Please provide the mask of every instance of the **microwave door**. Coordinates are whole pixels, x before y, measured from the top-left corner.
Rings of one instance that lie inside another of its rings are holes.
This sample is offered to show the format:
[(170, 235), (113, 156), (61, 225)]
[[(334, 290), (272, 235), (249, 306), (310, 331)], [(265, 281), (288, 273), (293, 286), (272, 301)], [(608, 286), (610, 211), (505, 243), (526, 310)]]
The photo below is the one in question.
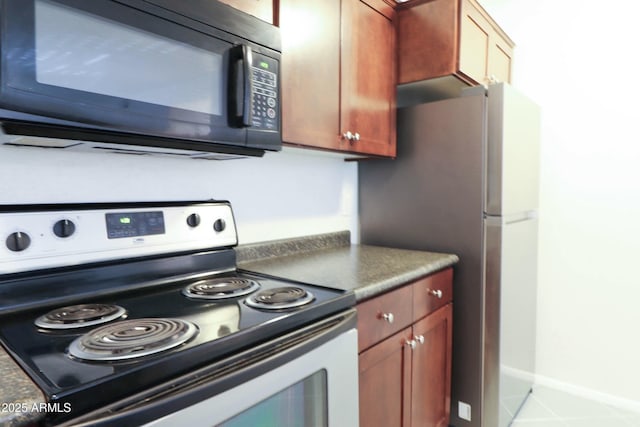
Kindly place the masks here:
[(3, 72), (0, 97), (0, 108), (77, 123), (81, 127), (158, 137), (167, 140), (188, 140), (195, 149), (198, 143), (220, 142), (226, 145), (246, 146), (247, 127), (230, 125), (230, 114), (228, 110), (229, 64), (233, 42), (160, 17), (141, 9), (118, 2), (103, 0), (84, 1), (80, 0), (4, 0), (4, 11), (7, 17), (3, 22), (2, 57)]

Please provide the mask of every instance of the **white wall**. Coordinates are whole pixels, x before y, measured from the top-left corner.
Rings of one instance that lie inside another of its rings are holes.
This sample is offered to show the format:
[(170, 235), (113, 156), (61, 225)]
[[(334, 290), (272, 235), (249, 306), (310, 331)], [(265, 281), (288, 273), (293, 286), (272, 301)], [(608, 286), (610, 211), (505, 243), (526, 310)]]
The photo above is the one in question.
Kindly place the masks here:
[(357, 231), (357, 165), (352, 162), (344, 162), (341, 158), (292, 149), (277, 153), (267, 153), (264, 158), (250, 158), (220, 161), (209, 161), (114, 154), (67, 152), (49, 149), (0, 146), (0, 204), (8, 204), (109, 202), (128, 201), (157, 201), (222, 199), (232, 203), (237, 224), (240, 243), (245, 243), (343, 230)]
[(514, 84), (535, 99), (543, 107), (540, 226), (538, 333), (537, 370), (539, 381), (579, 393), (609, 399), (613, 402), (640, 409), (640, 338), (640, 277), (637, 269), (640, 251), (640, 88), (635, 73), (640, 63), (637, 55), (640, 32), (637, 17), (640, 13), (640, 3), (623, 0), (602, 2), (574, 0), (480, 0), (516, 43)]

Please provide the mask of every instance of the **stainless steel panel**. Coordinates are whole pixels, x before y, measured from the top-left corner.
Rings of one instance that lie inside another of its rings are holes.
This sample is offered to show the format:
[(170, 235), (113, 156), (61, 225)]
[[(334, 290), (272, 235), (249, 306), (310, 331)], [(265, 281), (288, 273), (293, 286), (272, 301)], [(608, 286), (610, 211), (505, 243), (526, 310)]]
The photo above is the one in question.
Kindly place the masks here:
[(540, 109), (534, 102), (507, 84), (503, 83), (489, 86), (488, 93), (488, 135), (486, 213), (490, 215), (508, 215), (537, 209), (539, 196), (539, 167)]
[(500, 381), (486, 381), (485, 386), (486, 406), (492, 413), (491, 419), (498, 420), (498, 407), (500, 420), (493, 425), (507, 427), (529, 394), (532, 386), (535, 362), (536, 306), (537, 270), (537, 237), (538, 221), (535, 215), (524, 214), (507, 217), (489, 217), (485, 220), (487, 256), (486, 281), (487, 290), (485, 332), (485, 371), (489, 377)]
[[(148, 427), (159, 427), (217, 425), (257, 405), (281, 391), (320, 371), (325, 370), (327, 375), (326, 392), (328, 411), (328, 426), (351, 426), (358, 427), (359, 405), (358, 398), (357, 331), (352, 329), (277, 368), (265, 373), (222, 393), (144, 425)], [(315, 408), (306, 408), (312, 412)]]
[[(456, 426), (479, 427), (482, 414), (483, 344), (483, 276), (484, 260), (483, 255), (484, 161), (486, 126), (486, 98), (484, 94), (436, 102), (399, 110), (397, 160), (372, 160), (359, 163), (359, 199), (361, 238), (363, 243), (414, 249), (448, 252), (458, 254), (461, 260), (454, 269), (454, 297), (452, 393), (452, 424)], [(472, 423), (457, 418), (457, 400), (472, 404)]]

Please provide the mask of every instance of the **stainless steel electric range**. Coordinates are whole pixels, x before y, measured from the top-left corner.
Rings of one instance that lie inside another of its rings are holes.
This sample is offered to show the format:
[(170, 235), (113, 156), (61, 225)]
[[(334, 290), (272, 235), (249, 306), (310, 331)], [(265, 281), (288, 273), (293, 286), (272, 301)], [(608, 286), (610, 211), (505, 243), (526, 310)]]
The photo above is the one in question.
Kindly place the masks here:
[(54, 410), (45, 415), (43, 425), (201, 425), (241, 426), (245, 425), (286, 426), (357, 426), (357, 344), (353, 293), (237, 270), (234, 249), (238, 239), (230, 203), (213, 202), (5, 206), (0, 213), (0, 228), (4, 242), (0, 249), (0, 343), (41, 389)]

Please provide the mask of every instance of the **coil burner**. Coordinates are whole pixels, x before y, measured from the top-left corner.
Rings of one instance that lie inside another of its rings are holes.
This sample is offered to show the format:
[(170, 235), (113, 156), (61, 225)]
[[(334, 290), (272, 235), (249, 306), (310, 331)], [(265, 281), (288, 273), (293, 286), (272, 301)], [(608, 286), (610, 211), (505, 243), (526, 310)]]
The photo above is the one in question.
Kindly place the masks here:
[(34, 323), (37, 326), (44, 329), (53, 329), (57, 330), (81, 328), (103, 324), (118, 319), (124, 318), (126, 314), (126, 310), (118, 305), (106, 304), (81, 304), (79, 305), (68, 306), (55, 309), (36, 319)]
[(301, 288), (292, 286), (285, 286), (260, 291), (248, 297), (244, 303), (254, 308), (269, 310), (277, 310), (297, 308), (312, 302), (315, 298), (312, 293)]
[(153, 318), (142, 318), (122, 321), (97, 328), (79, 337), (72, 342), (69, 348), (69, 355), (77, 359), (93, 361), (119, 361), (146, 356), (171, 349), (188, 341), (198, 333), (198, 327), (190, 322), (179, 319)]
[(259, 283), (250, 279), (234, 277), (222, 277), (217, 278), (201, 280), (193, 283), (183, 289), (182, 292), (186, 297), (197, 299), (210, 299), (212, 300), (227, 299), (246, 295), (260, 289)]

